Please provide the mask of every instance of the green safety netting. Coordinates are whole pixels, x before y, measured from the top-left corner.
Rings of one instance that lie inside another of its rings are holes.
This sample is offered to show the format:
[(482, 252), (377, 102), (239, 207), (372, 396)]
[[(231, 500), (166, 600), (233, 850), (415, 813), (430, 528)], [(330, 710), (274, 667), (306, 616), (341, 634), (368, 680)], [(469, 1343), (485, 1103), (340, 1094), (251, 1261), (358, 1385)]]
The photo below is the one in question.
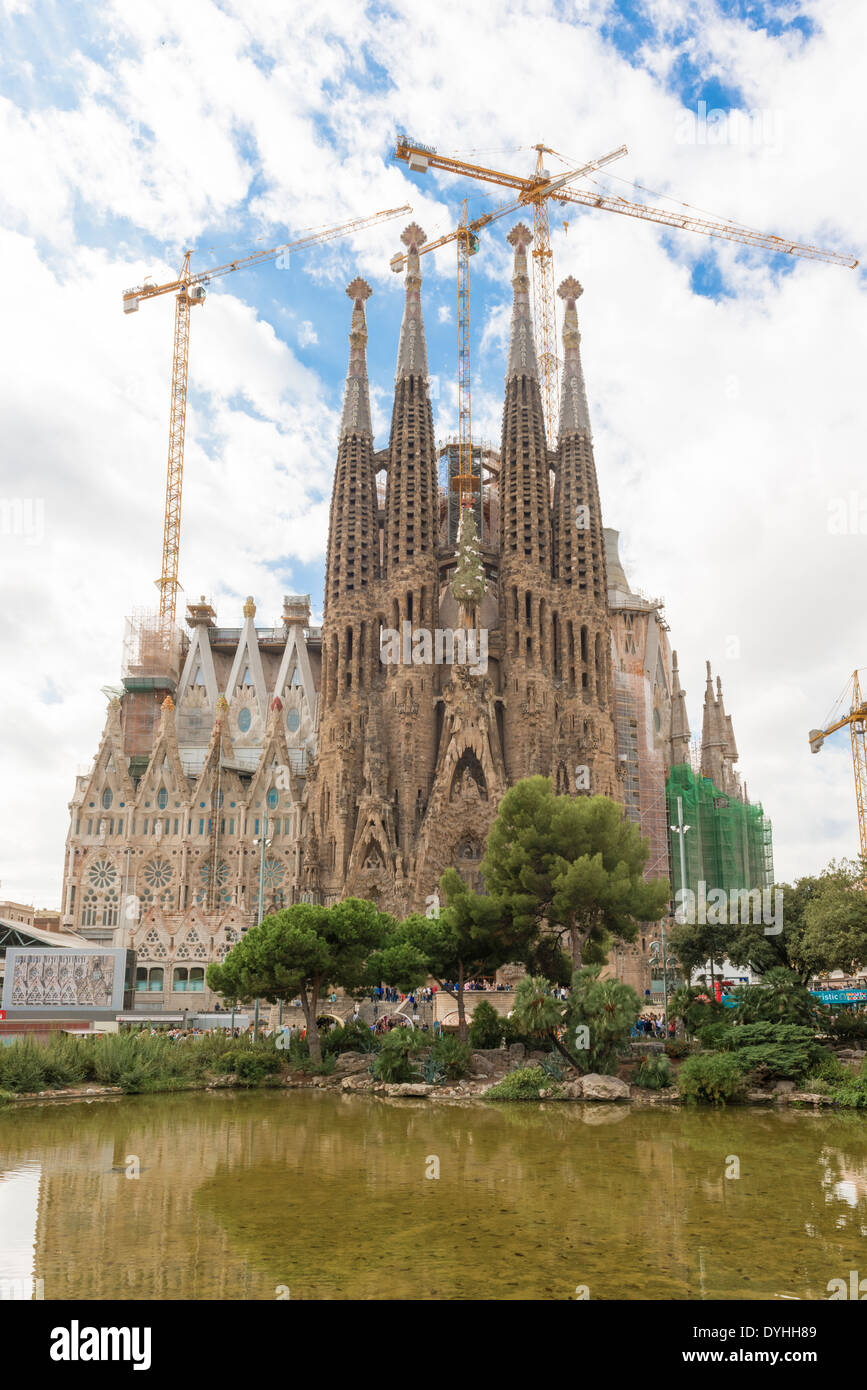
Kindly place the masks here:
[(685, 879), (681, 869), (681, 835), (675, 830), (669, 830), (672, 894), (684, 886), (697, 893), (698, 883), (704, 881), (708, 890), (723, 889), (728, 893), (733, 890), (773, 887), (773, 863), (771, 823), (760, 804), (754, 805), (720, 791), (710, 778), (698, 776), (687, 763), (673, 766), (665, 785), (670, 827), (679, 825), (678, 800), (681, 804), (681, 820), (688, 828), (683, 836), (683, 863)]

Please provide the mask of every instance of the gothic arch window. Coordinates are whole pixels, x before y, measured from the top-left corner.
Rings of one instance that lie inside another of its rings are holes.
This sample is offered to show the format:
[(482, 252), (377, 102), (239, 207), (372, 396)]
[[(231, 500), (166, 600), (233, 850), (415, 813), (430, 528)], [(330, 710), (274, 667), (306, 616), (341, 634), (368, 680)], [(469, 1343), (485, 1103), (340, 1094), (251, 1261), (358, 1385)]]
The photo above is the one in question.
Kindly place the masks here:
[(111, 808), (113, 801), (113, 794), (110, 788), (106, 787), (103, 791), (101, 800), (103, 809), (107, 810)]

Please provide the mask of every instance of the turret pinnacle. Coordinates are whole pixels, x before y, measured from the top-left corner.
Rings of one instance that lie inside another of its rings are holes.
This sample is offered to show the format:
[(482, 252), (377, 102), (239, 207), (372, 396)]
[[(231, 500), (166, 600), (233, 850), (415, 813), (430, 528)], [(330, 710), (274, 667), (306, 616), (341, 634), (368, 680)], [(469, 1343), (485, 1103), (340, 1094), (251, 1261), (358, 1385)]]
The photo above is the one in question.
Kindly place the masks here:
[(576, 433), (590, 436), (589, 414), (580, 354), (580, 334), (578, 328), (576, 301), (584, 291), (575, 277), (568, 277), (561, 284), (557, 292), (566, 304), (563, 332), (564, 364), (562, 383), (559, 436), (561, 440), (570, 434)]
[(426, 234), (416, 223), (412, 223), (404, 230), (401, 239), (407, 250), (407, 258), (405, 284), (405, 303), (400, 335), (395, 381), (412, 376), (428, 377), (427, 355), (421, 304), (421, 278), (419, 250), (427, 240)]
[(687, 763), (689, 759), (689, 748), (690, 732), (687, 713), (685, 692), (681, 688), (679, 676), (677, 651), (672, 653), (672, 683), (671, 706), (670, 747), (670, 759), (672, 766)]
[(371, 285), (357, 276), (345, 290), (353, 303), (352, 321), (349, 336), (350, 352), (339, 438), (354, 434), (366, 434), (372, 436), (371, 416), (366, 358), (366, 350), (368, 337), (364, 304), (372, 293)]
[(517, 223), (508, 235), (507, 240), (514, 248), (514, 265), (512, 283), (514, 293), (509, 352), (506, 381), (517, 375), (537, 377), (537, 365), (530, 304), (530, 283), (527, 265), (527, 248), (532, 240), (532, 235), (525, 223)]
[(730, 718), (726, 715), (722, 699), (721, 680), (717, 678), (716, 694), (709, 660), (706, 665), (707, 672), (703, 719), (701, 763), (702, 774), (711, 778), (716, 786), (729, 794), (737, 790), (737, 780), (732, 766), (738, 757)]

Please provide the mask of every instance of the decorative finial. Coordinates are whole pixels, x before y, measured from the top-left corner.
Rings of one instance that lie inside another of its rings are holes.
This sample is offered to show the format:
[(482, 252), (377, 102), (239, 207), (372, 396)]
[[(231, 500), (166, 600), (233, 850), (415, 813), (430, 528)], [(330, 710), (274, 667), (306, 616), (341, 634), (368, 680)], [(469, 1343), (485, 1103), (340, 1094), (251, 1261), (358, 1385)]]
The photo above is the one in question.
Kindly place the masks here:
[(533, 240), (533, 236), (526, 224), (519, 222), (512, 229), (507, 236), (507, 240), (515, 249), (518, 252), (525, 250)]
[(217, 711), (221, 715), (228, 710), (228, 702), (224, 693), (219, 696), (216, 707)]
[(362, 277), (356, 277), (346, 288), (346, 293), (348, 297), (356, 303), (366, 301), (373, 293), (371, 286)]
[(560, 285), (557, 292), (560, 297), (566, 301), (568, 307), (574, 307), (576, 301), (583, 294), (583, 289), (581, 285), (575, 277), (570, 276), (563, 280)]
[(245, 618), (254, 618), (256, 613), (256, 605), (253, 596), (248, 596), (243, 606), (243, 614)]
[(427, 242), (427, 235), (420, 226), (414, 222), (407, 226), (401, 236), (402, 243), (407, 247), (409, 251), (417, 250)]
[(278, 696), (275, 696), (270, 705), (270, 710), (280, 712), (283, 708), (282, 702)]
[(162, 703), (161, 708), (163, 712), (172, 712), (175, 708), (174, 702), (170, 694), (168, 694)]

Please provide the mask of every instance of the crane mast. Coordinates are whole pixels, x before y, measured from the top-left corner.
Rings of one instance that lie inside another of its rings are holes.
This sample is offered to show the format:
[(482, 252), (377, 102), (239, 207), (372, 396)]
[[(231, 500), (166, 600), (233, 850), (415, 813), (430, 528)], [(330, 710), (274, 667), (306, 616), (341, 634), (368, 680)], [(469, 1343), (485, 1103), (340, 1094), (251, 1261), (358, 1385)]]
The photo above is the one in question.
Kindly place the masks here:
[(182, 268), (175, 280), (159, 284), (146, 284), (123, 291), (123, 313), (137, 312), (141, 301), (175, 292), (175, 307), (169, 425), (169, 436), (161, 572), (157, 584), (160, 593), (157, 637), (163, 660), (170, 660), (179, 588), (179, 557), (189, 353), (190, 309), (204, 302), (209, 281), (240, 269), (266, 263), (286, 251), (295, 251), (340, 237), (411, 212), (410, 204), (330, 227), (316, 230), (295, 241), (252, 253), (215, 267), (193, 274), (191, 267), (191, 250), (185, 251)]

